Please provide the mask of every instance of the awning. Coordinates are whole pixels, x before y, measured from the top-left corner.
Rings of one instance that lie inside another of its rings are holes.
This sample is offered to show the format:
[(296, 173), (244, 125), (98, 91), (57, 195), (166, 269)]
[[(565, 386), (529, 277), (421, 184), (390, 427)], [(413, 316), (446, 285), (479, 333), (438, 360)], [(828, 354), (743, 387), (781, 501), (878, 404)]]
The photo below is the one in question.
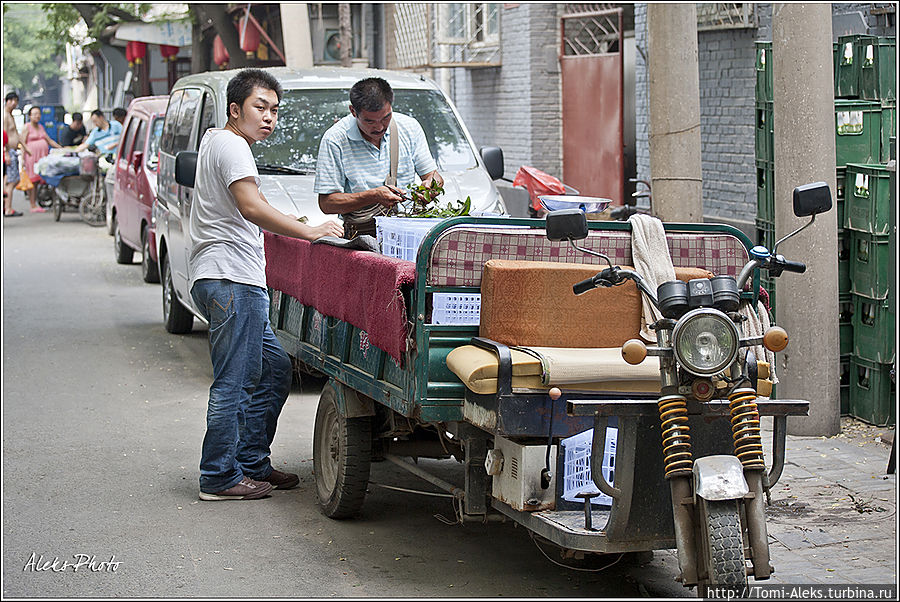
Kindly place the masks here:
[(114, 39), (125, 42), (130, 41), (138, 41), (152, 44), (176, 46), (181, 47), (191, 45), (191, 25), (189, 21), (159, 21), (150, 23), (140, 22), (119, 24)]

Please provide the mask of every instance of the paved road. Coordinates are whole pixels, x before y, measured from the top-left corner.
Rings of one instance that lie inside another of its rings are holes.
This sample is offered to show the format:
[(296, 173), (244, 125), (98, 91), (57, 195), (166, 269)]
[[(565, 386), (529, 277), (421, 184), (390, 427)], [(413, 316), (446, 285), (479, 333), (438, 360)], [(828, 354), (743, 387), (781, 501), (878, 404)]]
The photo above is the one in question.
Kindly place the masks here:
[[(114, 264), (112, 241), (103, 228), (89, 228), (70, 212), (57, 224), (46, 214), (3, 220), (3, 596), (403, 596), (690, 596), (673, 580), (677, 570), (671, 552), (659, 553), (644, 567), (624, 561), (601, 572), (577, 572), (556, 567), (544, 558), (524, 530), (509, 524), (450, 526), (434, 516), (452, 517), (452, 509), (445, 499), (408, 495), (372, 486), (361, 519), (335, 522), (324, 517), (316, 506), (312, 480), (311, 437), (317, 390), (296, 388), (285, 407), (272, 455), (280, 468), (301, 474), (301, 486), (257, 502), (206, 503), (197, 501), (199, 450), (205, 424), (206, 394), (211, 378), (205, 328), (197, 322), (192, 335), (171, 336), (162, 329), (159, 286), (142, 283), (139, 267)], [(373, 466), (372, 481), (422, 489), (430, 487), (384, 463)], [(85, 562), (80, 570), (33, 570), (54, 559)], [(454, 463), (433, 467), (446, 478), (459, 481)]]

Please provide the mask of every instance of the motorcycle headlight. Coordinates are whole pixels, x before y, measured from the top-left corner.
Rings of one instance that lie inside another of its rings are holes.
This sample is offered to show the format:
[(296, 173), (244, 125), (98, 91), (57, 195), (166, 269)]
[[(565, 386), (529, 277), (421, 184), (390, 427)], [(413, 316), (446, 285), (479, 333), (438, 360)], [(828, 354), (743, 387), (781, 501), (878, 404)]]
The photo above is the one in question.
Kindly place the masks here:
[(708, 308), (691, 310), (679, 320), (673, 331), (673, 348), (676, 359), (681, 366), (692, 374), (699, 376), (712, 376), (725, 370), (737, 357), (740, 340), (738, 331), (733, 321), (720, 311)]

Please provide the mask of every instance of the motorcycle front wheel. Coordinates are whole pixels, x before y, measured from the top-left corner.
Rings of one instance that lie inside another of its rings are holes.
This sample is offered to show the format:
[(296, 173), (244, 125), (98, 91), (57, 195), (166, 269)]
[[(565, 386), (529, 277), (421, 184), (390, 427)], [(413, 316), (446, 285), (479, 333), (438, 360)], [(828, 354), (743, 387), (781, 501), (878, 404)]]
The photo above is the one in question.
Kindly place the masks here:
[(703, 499), (702, 524), (705, 540), (702, 544), (709, 577), (701, 582), (699, 595), (706, 597), (708, 588), (723, 587), (741, 589), (747, 586), (747, 574), (740, 516), (740, 509), (737, 500), (710, 501)]
[(94, 185), (89, 192), (82, 197), (79, 204), (79, 214), (82, 220), (89, 225), (95, 227), (106, 226), (106, 200), (105, 195), (101, 187)]

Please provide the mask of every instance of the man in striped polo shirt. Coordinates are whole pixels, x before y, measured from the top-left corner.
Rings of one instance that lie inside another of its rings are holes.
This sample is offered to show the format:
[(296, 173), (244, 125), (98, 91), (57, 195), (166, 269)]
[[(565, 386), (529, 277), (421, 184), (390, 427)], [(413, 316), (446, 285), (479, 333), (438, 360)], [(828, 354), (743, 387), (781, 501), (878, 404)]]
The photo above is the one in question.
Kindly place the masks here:
[[(393, 91), (388, 82), (380, 78), (366, 78), (355, 83), (350, 91), (350, 113), (327, 130), (321, 141), (317, 161), (315, 187), (320, 207), (325, 214), (342, 213), (346, 239), (362, 234), (375, 235), (375, 216), (384, 215), (403, 199), (401, 188), (412, 183), (418, 173), (424, 185), (430, 185), (433, 179), (444, 185), (431, 154), (422, 127), (414, 118), (392, 111)], [(391, 120), (395, 123), (399, 141), (396, 181), (393, 185), (386, 184), (391, 168), (390, 148)]]

